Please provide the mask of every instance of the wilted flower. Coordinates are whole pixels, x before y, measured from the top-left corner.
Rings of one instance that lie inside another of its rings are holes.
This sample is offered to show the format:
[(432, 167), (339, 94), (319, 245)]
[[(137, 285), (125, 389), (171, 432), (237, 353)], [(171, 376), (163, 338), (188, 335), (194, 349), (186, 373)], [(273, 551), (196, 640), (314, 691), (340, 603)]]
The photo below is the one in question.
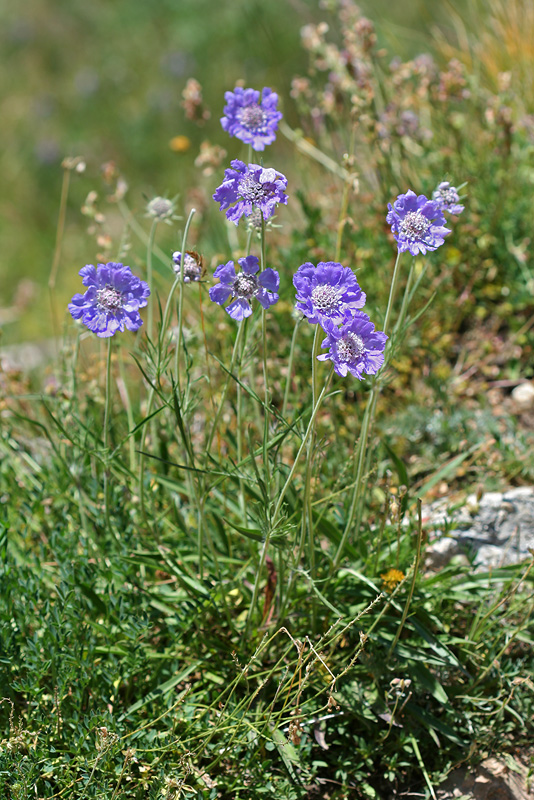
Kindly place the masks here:
[(225, 93), (225, 99), (227, 104), (224, 108), (225, 116), (221, 118), (221, 124), (224, 130), (231, 136), (235, 136), (247, 144), (250, 144), (255, 151), (261, 151), (275, 140), (278, 123), (283, 116), (281, 112), (277, 111), (278, 95), (269, 88), (265, 87), (260, 98), (260, 92), (255, 90), (236, 87), (234, 91)]
[[(255, 208), (261, 210), (265, 220), (272, 216), (277, 203), (287, 204), (288, 198), (284, 191), (287, 186), (287, 180), (284, 175), (271, 168), (267, 169), (255, 164), (247, 165), (239, 160), (233, 160), (230, 168), (225, 170), (224, 182), (216, 190), (212, 197), (220, 204), (220, 210), (228, 209), (225, 216), (237, 225), (243, 215), (250, 216)], [(234, 209), (229, 207), (236, 202)]]
[(456, 215), (458, 215), (463, 211), (465, 207), (459, 203), (460, 198), (456, 187), (451, 186), (448, 181), (441, 182), (433, 193), (433, 201), (437, 203), (441, 211)]
[[(184, 275), (183, 280), (185, 284), (193, 281), (199, 282), (204, 274), (203, 257), (194, 251), (186, 251), (184, 259)], [(172, 256), (174, 272), (179, 275), (181, 271), (181, 251), (175, 251)]]
[(210, 112), (204, 105), (202, 94), (202, 88), (200, 83), (194, 78), (189, 78), (182, 93), (182, 107), (184, 108), (186, 117), (200, 125), (210, 118)]
[(339, 328), (331, 321), (322, 324), (328, 337), (322, 342), (322, 347), (329, 347), (329, 352), (318, 356), (318, 361), (332, 360), (335, 372), (344, 378), (349, 372), (361, 381), (363, 373), (374, 375), (384, 363), (384, 351), (386, 342), (388, 338), (383, 332), (376, 331), (368, 315), (358, 311)]
[(407, 250), (415, 257), (419, 252), (424, 253), (435, 250), (444, 243), (444, 236), (451, 232), (445, 226), (445, 219), (438, 203), (430, 200), (424, 195), (417, 195), (410, 189), (406, 194), (399, 195), (393, 206), (388, 203), (387, 221), (390, 225), (398, 245), (398, 251), (403, 252)]
[(311, 324), (320, 324), (324, 326), (325, 322), (330, 321), (339, 324), (358, 309), (363, 308), (367, 296), (362, 291), (352, 270), (336, 262), (320, 262), (316, 267), (308, 262), (300, 266), (293, 278), (294, 285), (297, 290), (296, 298), (297, 302), (295, 307), (303, 313)]
[(214, 277), (220, 280), (219, 284), (209, 289), (210, 300), (222, 306), (231, 296), (235, 299), (226, 309), (227, 313), (236, 321), (240, 321), (252, 314), (250, 300), (255, 297), (265, 310), (278, 301), (279, 275), (277, 271), (271, 268), (267, 268), (258, 275), (259, 267), (259, 259), (254, 256), (247, 256), (238, 260), (241, 271), (236, 274), (233, 260), (218, 266), (214, 273)]
[(203, 141), (200, 145), (200, 151), (194, 163), (196, 167), (201, 168), (205, 176), (210, 176), (221, 164), (227, 153), (225, 150), (218, 145), (211, 145), (209, 141)]
[(118, 331), (122, 332), (125, 328), (132, 331), (138, 330), (143, 323), (138, 310), (146, 305), (150, 292), (148, 284), (132, 274), (130, 267), (119, 263), (110, 262), (106, 264), (86, 265), (79, 272), (83, 279), (83, 285), (88, 287), (84, 294), (75, 294), (68, 308), (73, 318), (80, 321), (101, 338), (110, 337)]

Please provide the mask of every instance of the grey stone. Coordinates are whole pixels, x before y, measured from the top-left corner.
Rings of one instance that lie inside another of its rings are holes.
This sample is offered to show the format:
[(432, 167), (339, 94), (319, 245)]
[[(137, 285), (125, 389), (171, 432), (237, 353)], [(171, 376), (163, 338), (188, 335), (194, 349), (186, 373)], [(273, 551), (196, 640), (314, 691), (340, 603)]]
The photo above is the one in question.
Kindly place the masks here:
[(474, 553), (474, 564), (481, 568), (501, 566), (522, 561), (530, 557), (530, 550), (534, 548), (534, 487), (519, 487), (500, 492), (491, 492), (483, 495), (479, 502), (474, 495), (467, 497), (464, 504), (449, 509), (442, 500), (425, 508), (423, 515), (431, 543), (428, 549), (443, 566), (456, 552), (454, 545), (442, 543), (450, 540), (460, 549), (468, 553)]

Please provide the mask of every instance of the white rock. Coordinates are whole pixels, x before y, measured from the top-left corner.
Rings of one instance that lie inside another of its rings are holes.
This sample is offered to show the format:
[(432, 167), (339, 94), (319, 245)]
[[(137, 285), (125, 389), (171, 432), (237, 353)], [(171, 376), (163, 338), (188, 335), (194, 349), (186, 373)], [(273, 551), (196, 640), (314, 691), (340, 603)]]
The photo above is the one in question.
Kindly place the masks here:
[(513, 389), (511, 396), (515, 405), (519, 411), (527, 411), (534, 408), (534, 384), (531, 382), (524, 382)]

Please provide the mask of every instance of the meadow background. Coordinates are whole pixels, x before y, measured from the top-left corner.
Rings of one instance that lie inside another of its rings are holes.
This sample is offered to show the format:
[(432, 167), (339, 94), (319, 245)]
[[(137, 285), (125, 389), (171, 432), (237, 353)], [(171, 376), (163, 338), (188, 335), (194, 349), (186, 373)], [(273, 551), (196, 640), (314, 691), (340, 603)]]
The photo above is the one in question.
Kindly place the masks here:
[[(2, 306), (12, 306), (21, 280), (32, 281), (36, 289), (21, 314), (2, 327), (3, 345), (53, 335), (50, 316), (44, 309), (42, 288), (47, 282), (53, 256), (62, 177), (61, 162), (67, 156), (83, 156), (87, 163), (86, 173), (71, 186), (63, 252), (63, 265), (58, 278), (58, 295), (65, 304), (77, 287), (77, 270), (66, 267), (91, 260), (91, 244), (81, 236), (79, 210), (91, 188), (99, 189), (100, 166), (112, 160), (131, 186), (133, 210), (143, 210), (147, 196), (166, 193), (186, 199), (188, 189), (198, 182), (199, 171), (192, 165), (203, 139), (225, 146), (229, 158), (238, 156), (239, 142), (223, 140), (220, 127), (225, 92), (241, 78), (249, 86), (274, 86), (283, 99), (283, 110), (290, 124), (298, 124), (295, 106), (289, 96), (293, 75), (306, 73), (308, 57), (301, 45), (300, 28), (323, 18), (317, 3), (300, 0), (270, 3), (237, 1), (221, 5), (204, 0), (147, 3), (135, 2), (42, 2), (34, 0), (19, 8), (3, 3), (0, 13), (3, 60), (0, 67), (2, 178), (4, 190), (0, 210), (0, 272), (2, 283)], [(390, 46), (393, 53), (406, 59), (435, 48), (434, 26), (440, 24), (445, 32), (452, 27), (446, 9), (419, 2), (369, 4), (381, 43)], [(202, 129), (186, 119), (181, 103), (181, 94), (190, 76), (201, 82), (211, 118)], [(191, 145), (185, 153), (174, 153), (169, 145), (173, 136), (187, 136)], [(282, 143), (278, 157), (285, 168), (292, 157), (292, 148)], [(218, 179), (216, 174), (206, 188), (214, 190)]]
[[(335, 2), (137, 2), (34, 2), (1, 6), (1, 44), (0, 346), (50, 342), (50, 359), (33, 371), (7, 367), (0, 373), (0, 687), (0, 798), (249, 800), (260, 796), (299, 800), (399, 797), (412, 790), (430, 798), (453, 767), (497, 753), (521, 759), (532, 774), (533, 696), (533, 561), (477, 570), (470, 550), (436, 571), (424, 558), (432, 528), (420, 515), (421, 501), (464, 507), (467, 495), (534, 483), (533, 406), (514, 401), (514, 387), (533, 380), (534, 268), (531, 251), (534, 172), (533, 12), (527, 1), (360, 2), (374, 26), (344, 26)], [(244, 157), (244, 147), (220, 129), (224, 93), (238, 82), (278, 90), (285, 124), (263, 158), (288, 176), (289, 205), (281, 207), (267, 239), (269, 261), (282, 273), (280, 300), (268, 317), (265, 354), (258, 313), (251, 320), (231, 380), (228, 372), (237, 326), (207, 298), (206, 285), (183, 287), (183, 337), (167, 335), (176, 318), (172, 304), (161, 336), (118, 334), (107, 362), (104, 343), (74, 324), (66, 310), (84, 264), (123, 257), (144, 278), (153, 261), (155, 299), (164, 307), (172, 281), (171, 252), (180, 248), (187, 214), (195, 206), (187, 244), (204, 254), (209, 287), (214, 267), (246, 249), (243, 229), (229, 225), (211, 198), (231, 158)], [(396, 247), (385, 218), (388, 202), (409, 189), (429, 196), (442, 179), (461, 185), (466, 207), (441, 248), (423, 258), (403, 258), (386, 367), (374, 382), (334, 379), (299, 469), (291, 472), (311, 415), (311, 325), (294, 326), (292, 274), (305, 261), (335, 260), (357, 270), (376, 329), (385, 321)], [(145, 211), (150, 198), (175, 198), (177, 219), (155, 226)], [(201, 119), (188, 119), (181, 94), (192, 76), (202, 84)], [(354, 70), (345, 72), (337, 49), (346, 34), (359, 53)], [(206, 141), (227, 151), (214, 166), (197, 162)], [(270, 509), (290, 475), (277, 529), (269, 529)], [(263, 405), (262, 355), (271, 399)], [(156, 239), (152, 258), (146, 251), (151, 228)], [(272, 538), (268, 561), (264, 560), (265, 531)]]

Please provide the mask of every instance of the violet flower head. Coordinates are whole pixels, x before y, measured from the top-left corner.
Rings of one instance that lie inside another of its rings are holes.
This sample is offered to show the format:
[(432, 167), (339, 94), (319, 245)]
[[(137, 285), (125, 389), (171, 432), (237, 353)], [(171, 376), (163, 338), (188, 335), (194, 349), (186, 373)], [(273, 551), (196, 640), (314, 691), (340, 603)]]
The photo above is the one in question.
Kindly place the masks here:
[(399, 195), (393, 206), (388, 203), (387, 221), (390, 225), (398, 245), (398, 252), (409, 251), (413, 256), (435, 250), (444, 243), (444, 236), (451, 232), (445, 226), (446, 221), (438, 203), (430, 200), (424, 195), (417, 195), (410, 189), (406, 194)]
[(317, 358), (322, 361), (331, 360), (337, 374), (344, 377), (349, 373), (361, 381), (364, 373), (374, 375), (384, 363), (384, 351), (386, 342), (388, 338), (385, 333), (377, 331), (366, 313), (358, 311), (339, 328), (332, 322), (327, 322), (325, 326), (326, 338), (322, 343), (322, 348), (329, 347), (329, 353), (320, 354)]
[[(226, 169), (223, 183), (216, 190), (212, 197), (220, 204), (220, 210), (226, 210), (226, 217), (237, 225), (243, 215), (250, 216), (256, 208), (263, 213), (264, 220), (271, 217), (277, 204), (287, 204), (288, 198), (284, 191), (287, 186), (287, 179), (283, 174), (271, 168), (267, 169), (255, 164), (247, 165), (239, 160), (233, 160), (230, 168)], [(233, 208), (229, 207), (236, 204)]]
[(459, 201), (460, 200), (458, 190), (447, 181), (442, 181), (433, 193), (433, 201), (437, 203), (441, 211), (455, 215), (459, 215), (465, 208)]
[(236, 274), (233, 260), (218, 266), (214, 273), (214, 277), (219, 279), (220, 283), (209, 289), (210, 300), (222, 306), (231, 296), (234, 300), (225, 310), (235, 321), (240, 321), (252, 314), (250, 302), (255, 297), (265, 310), (279, 301), (279, 275), (277, 271), (271, 268), (266, 268), (257, 276), (260, 267), (258, 258), (254, 256), (248, 256), (237, 260), (241, 270)]
[(226, 104), (224, 108), (224, 115), (221, 119), (221, 124), (224, 130), (231, 136), (235, 136), (247, 144), (250, 144), (255, 151), (263, 151), (266, 146), (274, 142), (279, 121), (282, 119), (282, 113), (277, 110), (278, 95), (269, 88), (265, 87), (262, 91), (260, 100), (260, 92), (255, 90), (236, 87), (234, 91), (225, 93)]
[(88, 287), (84, 294), (75, 294), (68, 308), (73, 318), (79, 320), (98, 336), (102, 338), (111, 337), (118, 331), (130, 330), (137, 331), (143, 323), (138, 310), (147, 305), (150, 290), (147, 283), (133, 275), (129, 266), (125, 266), (121, 263), (110, 262), (106, 264), (87, 265), (80, 270), (84, 286)]
[(308, 262), (299, 267), (293, 278), (294, 285), (297, 290), (296, 298), (297, 302), (295, 307), (303, 313), (311, 324), (320, 324), (324, 327), (325, 322), (331, 321), (337, 324), (342, 322), (365, 304), (366, 296), (360, 287), (355, 275), (351, 269), (336, 262), (320, 262), (316, 267)]

